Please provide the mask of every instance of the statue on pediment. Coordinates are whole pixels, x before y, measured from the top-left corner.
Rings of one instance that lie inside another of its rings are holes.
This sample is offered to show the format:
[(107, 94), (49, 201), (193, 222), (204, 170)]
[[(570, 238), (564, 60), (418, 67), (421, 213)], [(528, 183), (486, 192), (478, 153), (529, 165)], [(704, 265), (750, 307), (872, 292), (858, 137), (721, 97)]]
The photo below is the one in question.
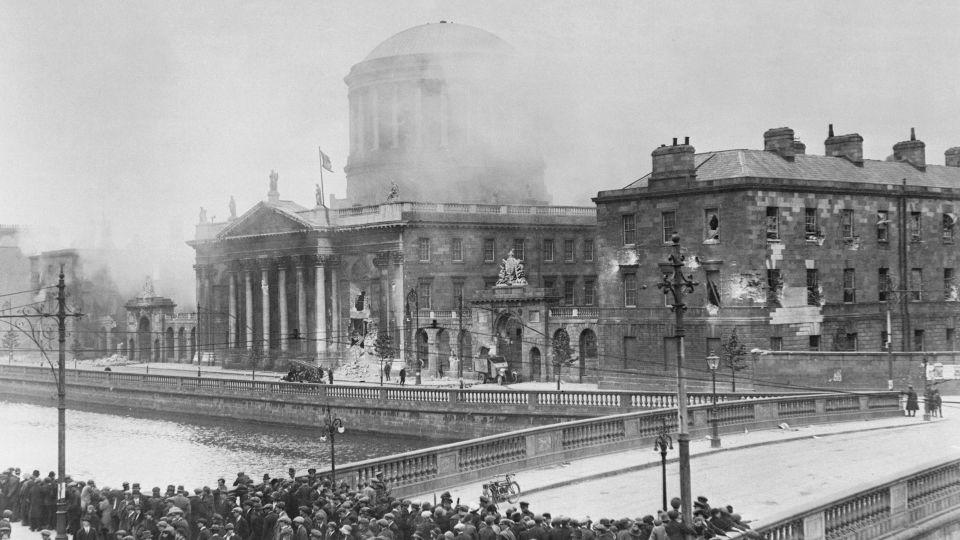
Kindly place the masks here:
[(400, 190), (396, 182), (391, 181), (390, 187), (386, 201), (389, 203), (395, 201), (399, 198), (399, 194)]
[(141, 292), (138, 298), (151, 298), (156, 297), (153, 281), (151, 276), (147, 275)]
[(507, 258), (501, 260), (498, 280), (494, 287), (519, 286), (524, 286), (528, 284), (526, 278), (522, 260), (516, 259), (512, 248), (508, 253)]

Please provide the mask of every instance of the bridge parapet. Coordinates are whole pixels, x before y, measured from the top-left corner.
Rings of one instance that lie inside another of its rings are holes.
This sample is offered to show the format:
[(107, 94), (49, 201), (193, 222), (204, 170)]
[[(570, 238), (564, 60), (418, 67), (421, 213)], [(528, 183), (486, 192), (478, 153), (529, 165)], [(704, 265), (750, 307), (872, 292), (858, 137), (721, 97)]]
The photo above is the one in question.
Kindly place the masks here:
[[(440, 490), (507, 472), (550, 465), (585, 457), (627, 450), (648, 444), (652, 452), (653, 440), (665, 425), (669, 431), (677, 431), (677, 414), (675, 410), (662, 409), (620, 414), (541, 426), (344, 465), (338, 465), (336, 474), (356, 487), (373, 478), (377, 470), (383, 471), (395, 494), (404, 495)], [(743, 428), (756, 429), (772, 428), (783, 422), (799, 425), (873, 419), (902, 414), (898, 392), (867, 392), (852, 394), (819, 394), (724, 402), (718, 404), (720, 432), (742, 432)], [(708, 435), (709, 429), (709, 405), (693, 405), (690, 410), (690, 434), (695, 437)]]
[[(960, 529), (960, 458), (946, 463), (941, 462), (925, 464), (891, 478), (882, 483), (859, 486), (799, 511), (794, 509), (756, 521), (754, 530), (770, 540), (821, 540), (835, 538), (884, 539), (915, 538), (936, 531), (943, 533), (939, 537), (954, 537)], [(735, 534), (732, 538), (745, 538)]]

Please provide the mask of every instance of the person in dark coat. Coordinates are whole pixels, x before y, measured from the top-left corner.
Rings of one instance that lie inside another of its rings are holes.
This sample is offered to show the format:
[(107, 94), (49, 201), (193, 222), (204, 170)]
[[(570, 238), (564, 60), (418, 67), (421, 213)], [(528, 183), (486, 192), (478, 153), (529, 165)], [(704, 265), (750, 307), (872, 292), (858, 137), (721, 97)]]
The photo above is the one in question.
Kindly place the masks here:
[(36, 477), (30, 487), (29, 500), (29, 522), (31, 530), (35, 532), (44, 528), (43, 523), (44, 517), (43, 512), (44, 508), (43, 506), (45, 491), (43, 482), (38, 478), (39, 474), (36, 470)]
[(916, 415), (916, 411), (919, 410), (918, 399), (917, 394), (912, 386), (908, 386), (907, 394), (906, 407), (907, 415), (912, 417)]
[(405, 383), (405, 381), (407, 373), (405, 368), (402, 368), (399, 372), (399, 382), (402, 387)]
[(85, 515), (81, 519), (81, 527), (73, 534), (73, 540), (99, 540), (99, 533), (91, 524), (90, 516)]

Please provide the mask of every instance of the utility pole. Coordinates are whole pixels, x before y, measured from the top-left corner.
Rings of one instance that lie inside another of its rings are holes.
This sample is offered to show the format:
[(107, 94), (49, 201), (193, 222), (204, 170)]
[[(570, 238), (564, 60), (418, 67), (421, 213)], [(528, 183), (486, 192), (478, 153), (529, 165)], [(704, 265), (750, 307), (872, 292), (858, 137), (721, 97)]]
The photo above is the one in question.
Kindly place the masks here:
[(58, 327), (58, 364), (57, 379), (58, 401), (58, 482), (56, 530), (56, 540), (67, 540), (66, 525), (66, 517), (67, 507), (65, 478), (66, 474), (65, 456), (66, 406), (65, 374), (66, 370), (66, 317), (81, 317), (82, 313), (67, 314), (66, 309), (65, 280), (63, 264), (61, 264), (57, 287), (58, 293), (57, 300), (58, 306), (56, 316)]

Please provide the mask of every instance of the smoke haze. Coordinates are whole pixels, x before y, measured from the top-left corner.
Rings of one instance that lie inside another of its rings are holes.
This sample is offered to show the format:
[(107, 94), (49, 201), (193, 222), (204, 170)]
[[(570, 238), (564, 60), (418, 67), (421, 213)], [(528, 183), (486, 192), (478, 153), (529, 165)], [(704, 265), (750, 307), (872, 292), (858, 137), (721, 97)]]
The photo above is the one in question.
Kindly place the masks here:
[(99, 250), (124, 294), (135, 294), (148, 273), (157, 279), (157, 292), (185, 307), (194, 304), (193, 251), (187, 246), (202, 205), (217, 220), (226, 219), (231, 194), (240, 214), (266, 196), (270, 169), (278, 170), (280, 196), (312, 207), (314, 186), (319, 180), (318, 144), (332, 157), (335, 172), (324, 177), (328, 193), (346, 194), (343, 173), (349, 146), (347, 89), (342, 78), (381, 41), (409, 27), (444, 19), (485, 29), (507, 41), (531, 62), (528, 84), (537, 104), (538, 140), (546, 165), (545, 183), (554, 203), (586, 205), (597, 190), (621, 187), (650, 170), (650, 151), (671, 138), (689, 136), (699, 151), (732, 148), (762, 148), (762, 133), (770, 127), (791, 126), (812, 153), (822, 154), (827, 122), (864, 136), (865, 158), (884, 159), (913, 126), (927, 145), (928, 163), (942, 163), (943, 150), (960, 142), (950, 119), (960, 114), (960, 73), (955, 68), (960, 36), (955, 29), (960, 7), (956, 2), (606, 2), (331, 1), (251, 2), (39, 2), (12, 0), (0, 3), (0, 219), (29, 229), (20, 243), (26, 252), (70, 247), (102, 249), (107, 238), (116, 249)]

